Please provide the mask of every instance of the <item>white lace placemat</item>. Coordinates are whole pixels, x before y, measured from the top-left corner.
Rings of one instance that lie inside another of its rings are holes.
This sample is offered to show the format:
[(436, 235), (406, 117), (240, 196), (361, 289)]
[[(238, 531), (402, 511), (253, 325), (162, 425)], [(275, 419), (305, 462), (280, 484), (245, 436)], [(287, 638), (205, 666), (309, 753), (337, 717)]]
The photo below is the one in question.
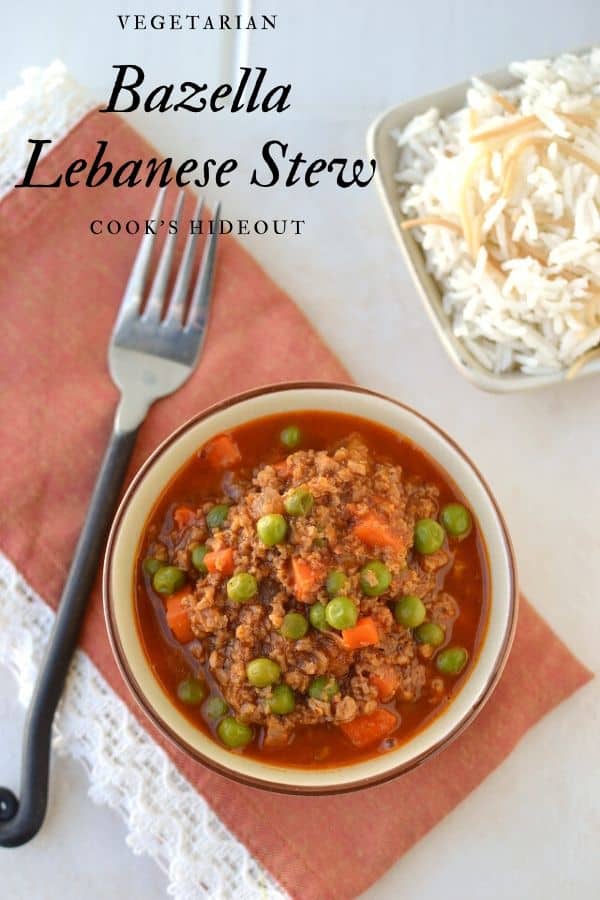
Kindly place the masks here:
[(0, 197), (9, 192), (24, 174), (31, 151), (30, 139), (48, 139), (56, 141), (64, 137), (77, 121), (95, 105), (93, 99), (69, 75), (64, 64), (56, 60), (46, 67), (29, 67), (21, 73), (21, 84), (7, 93), (4, 98), (0, 98)]
[[(135, 853), (148, 853), (169, 876), (168, 893), (179, 900), (203, 898), (230, 900), (285, 900), (286, 894), (226, 827), (155, 742), (138, 723), (84, 652), (77, 650), (55, 721), (54, 748), (82, 762), (90, 778), (89, 795), (94, 801), (118, 810), (128, 829), (127, 843)], [(35, 137), (62, 138), (94, 104), (83, 90), (70, 78), (63, 64), (56, 62), (45, 68), (28, 69), (23, 75), (23, 84), (0, 101), (0, 197), (22, 177), (26, 163), (28, 138)], [(17, 677), (20, 701), (27, 706), (42, 656), (55, 615), (26, 582), (9, 560), (0, 552), (0, 657)]]

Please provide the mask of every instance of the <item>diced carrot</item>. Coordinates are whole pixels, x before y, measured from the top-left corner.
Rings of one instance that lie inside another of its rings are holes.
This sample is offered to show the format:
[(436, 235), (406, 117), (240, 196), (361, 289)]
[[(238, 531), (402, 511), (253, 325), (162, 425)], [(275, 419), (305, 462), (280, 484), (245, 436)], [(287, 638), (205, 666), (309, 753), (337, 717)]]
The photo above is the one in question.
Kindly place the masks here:
[(202, 455), (212, 467), (224, 469), (237, 465), (241, 460), (241, 454), (237, 444), (229, 434), (221, 434), (212, 439), (201, 451)]
[(189, 588), (184, 589), (169, 596), (166, 601), (166, 615), (167, 623), (175, 638), (181, 643), (187, 643), (195, 638), (192, 629), (188, 610), (183, 604), (183, 599), (191, 594)]
[(179, 528), (183, 528), (190, 524), (195, 517), (194, 511), (187, 507), (179, 507), (174, 510), (173, 517), (176, 524)]
[(294, 591), (297, 600), (304, 603), (310, 603), (319, 587), (323, 574), (321, 570), (312, 566), (304, 559), (297, 557), (292, 557), (292, 570), (294, 582)]
[(379, 635), (374, 620), (369, 616), (359, 618), (355, 626), (342, 630), (343, 644), (348, 650), (353, 650), (368, 646), (375, 644), (379, 641)]
[(379, 670), (378, 672), (370, 675), (369, 680), (377, 690), (379, 699), (383, 702), (388, 702), (395, 694), (399, 685), (399, 679), (395, 670), (390, 666)]
[(221, 550), (208, 552), (204, 557), (204, 563), (209, 572), (227, 575), (233, 574), (234, 568), (234, 563), (233, 550), (230, 548), (225, 548)]
[(372, 713), (359, 716), (350, 722), (339, 724), (341, 729), (354, 746), (360, 749), (365, 748), (383, 739), (397, 727), (398, 721), (396, 716), (385, 708), (379, 708)]
[(353, 528), (353, 533), (364, 543), (372, 547), (391, 547), (398, 550), (404, 549), (404, 543), (401, 537), (393, 532), (389, 525), (373, 512), (368, 512), (359, 519)]

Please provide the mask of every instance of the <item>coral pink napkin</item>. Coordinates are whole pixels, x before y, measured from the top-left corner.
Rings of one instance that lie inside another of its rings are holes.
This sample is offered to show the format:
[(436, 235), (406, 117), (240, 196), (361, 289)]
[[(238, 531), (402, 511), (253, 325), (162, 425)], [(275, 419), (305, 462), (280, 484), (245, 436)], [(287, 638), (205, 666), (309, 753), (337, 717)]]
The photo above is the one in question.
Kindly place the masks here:
[[(106, 369), (106, 346), (139, 238), (90, 235), (91, 218), (145, 219), (153, 202), (149, 190), (100, 188), (14, 190), (0, 203), (0, 295), (3, 329), (1, 357), (3, 404), (0, 426), (4, 460), (0, 470), (0, 546), (36, 590), (53, 606), (57, 603), (108, 435), (117, 396)], [(240, 787), (190, 761), (144, 723), (179, 768), (238, 837), (293, 897), (311, 900), (352, 898), (364, 890), (495, 768), (536, 721), (591, 677), (525, 600), (523, 604), (514, 647), (499, 688), (473, 726), (445, 752), (394, 783), (348, 796), (311, 799), (280, 796)], [(194, 413), (229, 394), (279, 379), (349, 380), (347, 374), (293, 304), (235, 241), (226, 238), (221, 242), (213, 312), (205, 351), (199, 369), (181, 391), (155, 405), (140, 433), (131, 473), (172, 429)], [(108, 137), (114, 158), (152, 157), (153, 151), (122, 119), (90, 113), (46, 158), (40, 170), (52, 179), (74, 158), (92, 156), (97, 139)], [(125, 703), (132, 704), (109, 650), (97, 583), (81, 639), (81, 644)], [(336, 852), (329, 852), (334, 835)]]

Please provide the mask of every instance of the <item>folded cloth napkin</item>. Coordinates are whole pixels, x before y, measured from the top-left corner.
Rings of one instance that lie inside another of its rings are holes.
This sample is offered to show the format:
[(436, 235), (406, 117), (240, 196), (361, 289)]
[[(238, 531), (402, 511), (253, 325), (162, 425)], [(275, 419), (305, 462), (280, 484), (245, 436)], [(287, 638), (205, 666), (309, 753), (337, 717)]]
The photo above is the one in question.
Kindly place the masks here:
[[(150, 190), (103, 188), (14, 190), (0, 203), (0, 296), (3, 324), (2, 354), (3, 414), (0, 418), (4, 463), (0, 470), (0, 547), (49, 605), (57, 603), (109, 432), (117, 395), (106, 370), (106, 345), (139, 239), (132, 237), (91, 236), (88, 225), (93, 218), (145, 219), (152, 204)], [(315, 900), (351, 898), (363, 891), (492, 771), (509, 753), (522, 735), (542, 716), (591, 677), (524, 599), (513, 649), (497, 691), (475, 723), (444, 752), (396, 782), (350, 795), (328, 798), (287, 797), (238, 786), (190, 760), (158, 735), (148, 721), (142, 723), (223, 821), (292, 897)], [(155, 405), (140, 433), (131, 469), (132, 474), (163, 437), (198, 410), (234, 392), (281, 379), (348, 380), (348, 376), (291, 301), (233, 239), (221, 240), (212, 318), (201, 365), (183, 389)], [(50, 178), (76, 157), (91, 157), (98, 138), (108, 138), (115, 158), (152, 157), (153, 151), (122, 119), (90, 113), (48, 155), (39, 170)], [(116, 692), (134, 708), (109, 650), (97, 583), (80, 643)], [(324, 835), (335, 835), (336, 851), (333, 855)], [(346, 865), (350, 856), (361, 864)]]

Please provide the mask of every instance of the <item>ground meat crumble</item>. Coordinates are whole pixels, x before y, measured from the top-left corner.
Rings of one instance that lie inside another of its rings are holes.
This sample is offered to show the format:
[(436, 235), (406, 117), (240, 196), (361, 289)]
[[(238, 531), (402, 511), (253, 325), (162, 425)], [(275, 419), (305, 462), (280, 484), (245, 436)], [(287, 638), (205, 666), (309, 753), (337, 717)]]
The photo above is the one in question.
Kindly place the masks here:
[[(359, 715), (371, 713), (378, 707), (377, 675), (393, 675), (394, 694), (382, 699), (409, 702), (419, 699), (426, 684), (426, 662), (433, 648), (416, 642), (412, 633), (394, 620), (392, 599), (409, 593), (423, 599), (429, 621), (450, 625), (459, 612), (455, 599), (440, 589), (443, 576), (453, 561), (447, 547), (423, 557), (413, 551), (413, 532), (416, 519), (438, 516), (438, 489), (418, 479), (405, 478), (399, 465), (375, 459), (360, 437), (353, 435), (329, 451), (307, 449), (291, 453), (283, 463), (261, 465), (246, 479), (229, 470), (222, 480), (222, 494), (201, 505), (192, 521), (174, 527), (169, 535), (158, 535), (152, 546), (152, 555), (188, 571), (189, 591), (186, 600), (195, 640), (190, 650), (206, 664), (237, 719), (263, 726), (265, 746), (285, 746), (297, 725), (350, 722)], [(342, 569), (348, 580), (343, 592), (357, 605), (359, 616), (370, 616), (377, 626), (378, 643), (352, 651), (346, 648), (339, 632), (311, 629), (299, 640), (286, 639), (279, 633), (285, 614), (294, 609), (308, 617), (310, 604), (329, 602), (325, 581), (331, 569)], [(239, 603), (227, 598), (227, 577), (218, 573), (198, 575), (191, 563), (191, 550), (200, 543), (206, 543), (210, 551), (233, 549), (234, 573), (251, 573), (259, 584), (258, 594), (249, 602)], [(270, 713), (271, 687), (255, 687), (247, 681), (246, 665), (256, 657), (268, 657), (280, 664), (282, 681), (295, 692), (296, 709), (285, 717)], [(295, 488), (306, 488), (315, 500), (308, 514), (288, 518), (286, 541), (271, 547), (262, 545), (255, 526), (261, 516), (273, 513), (285, 514), (284, 500)], [(393, 546), (370, 547), (355, 535), (354, 524), (373, 509), (387, 524), (395, 536)], [(365, 596), (358, 577), (363, 566), (374, 558), (383, 561), (391, 574), (391, 585), (381, 596)], [(309, 595), (298, 596), (291, 561), (298, 558), (306, 562), (317, 576)], [(321, 675), (335, 676), (340, 691), (327, 701), (308, 696), (311, 681)], [(223, 525), (212, 533), (205, 523), (205, 515), (214, 503), (229, 503), (229, 513)], [(442, 678), (436, 678), (428, 687), (434, 694), (444, 690)]]

